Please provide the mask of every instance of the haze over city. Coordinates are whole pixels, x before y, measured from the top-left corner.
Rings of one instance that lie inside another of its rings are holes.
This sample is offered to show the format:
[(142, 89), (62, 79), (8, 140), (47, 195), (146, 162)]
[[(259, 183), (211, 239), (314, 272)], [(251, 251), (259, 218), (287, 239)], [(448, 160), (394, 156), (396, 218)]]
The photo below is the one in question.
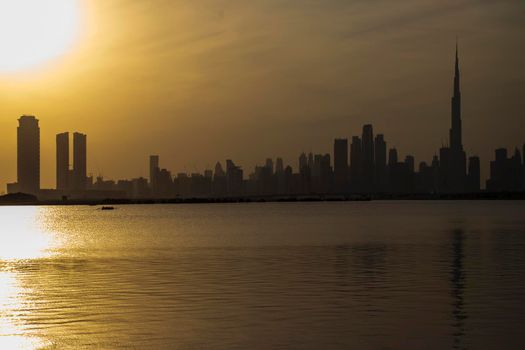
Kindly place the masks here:
[(480, 155), (483, 180), (488, 176), (488, 164), (498, 146), (512, 149), (523, 144), (525, 72), (522, 68), (525, 34), (523, 21), (524, 5), (519, 1), (411, 1), (395, 2), (328, 1), (318, 2), (290, 1), (206, 1), (193, 4), (180, 1), (150, 1), (141, 3), (122, 1), (78, 2), (73, 34), (60, 54), (21, 70), (0, 63), (0, 104), (0, 184), (14, 181), (16, 177), (16, 119), (23, 114), (34, 114), (41, 120), (41, 141), (42, 187), (53, 187), (55, 182), (55, 134), (69, 130), (79, 130), (89, 135), (88, 173), (113, 178), (148, 177), (148, 155), (159, 154), (166, 168), (190, 172), (212, 168), (217, 160), (231, 158), (248, 170), (268, 157), (283, 157), (286, 163), (297, 166), (297, 156), (301, 151), (331, 152), (334, 137), (349, 137), (360, 134), (363, 123), (373, 123), (375, 129), (385, 133), (389, 146), (395, 146), (401, 154), (413, 154), (417, 162), (430, 159), (448, 138), (455, 38), (459, 37), (462, 69), (463, 137), (466, 153)]

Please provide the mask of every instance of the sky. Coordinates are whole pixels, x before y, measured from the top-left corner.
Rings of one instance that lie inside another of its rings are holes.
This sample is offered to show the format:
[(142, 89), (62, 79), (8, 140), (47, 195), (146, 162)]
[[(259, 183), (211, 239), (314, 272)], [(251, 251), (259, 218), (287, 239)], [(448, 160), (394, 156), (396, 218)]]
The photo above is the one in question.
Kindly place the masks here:
[(0, 192), (5, 190), (4, 183), (16, 181), (16, 130), (18, 117), (23, 114), (37, 115), (41, 128), (42, 188), (53, 188), (55, 183), (55, 134), (66, 131), (88, 134), (88, 173), (115, 179), (148, 176), (148, 155), (159, 154), (161, 165), (174, 173), (202, 171), (213, 167), (218, 160), (232, 159), (249, 173), (254, 165), (279, 156), (296, 169), (300, 152), (332, 153), (333, 138), (360, 135), (363, 123), (373, 123), (375, 133), (384, 133), (388, 148), (395, 146), (402, 157), (413, 154), (417, 162), (430, 160), (440, 147), (448, 142), (455, 42), (459, 37), (463, 112), (463, 143), (468, 154), (481, 156), (483, 178), (487, 176), (494, 149), (500, 147), (522, 147), (525, 141), (525, 20), (525, 3), (521, 0), (249, 0), (142, 0), (78, 0), (77, 31), (65, 51), (28, 69), (15, 71), (0, 71)]

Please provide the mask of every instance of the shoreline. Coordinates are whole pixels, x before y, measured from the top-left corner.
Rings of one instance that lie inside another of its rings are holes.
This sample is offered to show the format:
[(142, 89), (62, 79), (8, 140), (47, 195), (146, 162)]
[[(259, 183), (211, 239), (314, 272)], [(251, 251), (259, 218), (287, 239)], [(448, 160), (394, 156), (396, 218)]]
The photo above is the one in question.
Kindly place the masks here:
[(286, 196), (251, 196), (229, 197), (204, 197), (153, 199), (114, 199), (110, 198), (102, 199), (82, 199), (60, 200), (38, 200), (33, 198), (27, 199), (28, 195), (23, 195), (21, 199), (14, 196), (4, 198), (9, 196), (0, 197), (0, 206), (68, 206), (81, 205), (85, 206), (114, 205), (142, 205), (165, 204), (208, 204), (241, 203), (283, 203), (306, 202), (352, 202), (382, 200), (418, 200), (433, 201), (456, 200), (525, 200), (525, 192), (517, 192), (487, 193), (466, 194), (377, 194), (369, 195), (365, 194), (341, 195), (308, 195)]

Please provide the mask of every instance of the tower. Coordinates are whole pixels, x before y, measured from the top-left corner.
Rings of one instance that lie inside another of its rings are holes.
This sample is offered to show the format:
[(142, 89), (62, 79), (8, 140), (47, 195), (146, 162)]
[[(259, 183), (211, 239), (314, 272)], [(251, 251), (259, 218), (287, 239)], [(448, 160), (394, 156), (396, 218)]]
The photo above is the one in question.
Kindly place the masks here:
[(17, 171), (18, 191), (25, 193), (35, 194), (39, 192), (40, 186), (40, 135), (39, 120), (34, 116), (23, 115), (18, 119), (19, 123), (17, 130)]
[(449, 136), (450, 147), (448, 153), (448, 164), (447, 168), (442, 170), (446, 179), (444, 182), (445, 186), (442, 188), (447, 192), (458, 193), (466, 191), (466, 155), (463, 149), (462, 140), (461, 100), (459, 59), (458, 46), (456, 42), (455, 64), (455, 68), (453, 88), (453, 95), (451, 99), (451, 126)]
[(369, 193), (374, 191), (375, 179), (375, 158), (374, 143), (373, 128), (371, 124), (363, 125), (362, 140), (362, 165), (363, 177), (362, 190)]
[(64, 133), (58, 134), (56, 136), (56, 190), (68, 190), (69, 166), (69, 132)]
[(449, 133), (450, 141), (450, 147), (452, 151), (463, 151), (462, 138), (462, 132), (461, 109), (461, 102), (460, 79), (459, 58), (458, 49), (458, 45), (456, 42), (455, 67), (455, 71), (453, 87), (453, 95), (451, 99), (451, 128)]
[(73, 135), (73, 143), (74, 147), (73, 154), (73, 184), (75, 190), (86, 190), (87, 170), (87, 135), (76, 132)]
[(149, 170), (150, 176), (149, 174), (150, 186), (152, 190), (152, 191), (156, 191), (158, 182), (158, 174), (160, 170), (159, 165), (159, 156), (157, 155), (150, 155), (149, 162)]
[(347, 191), (348, 169), (348, 139), (334, 139), (334, 170), (335, 190), (339, 193)]

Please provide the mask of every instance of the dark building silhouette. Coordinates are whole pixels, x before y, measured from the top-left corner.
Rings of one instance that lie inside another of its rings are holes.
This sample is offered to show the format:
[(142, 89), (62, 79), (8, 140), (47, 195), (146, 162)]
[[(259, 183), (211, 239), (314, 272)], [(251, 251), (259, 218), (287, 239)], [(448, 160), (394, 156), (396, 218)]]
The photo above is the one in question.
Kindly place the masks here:
[(523, 166), (520, 152), (517, 147), (513, 156), (508, 158), (507, 153), (507, 149), (503, 148), (495, 150), (495, 160), (490, 162), (490, 178), (487, 180), (486, 187), (488, 191), (517, 191), (524, 190), (523, 185)]
[(238, 196), (243, 194), (243, 170), (232, 161), (229, 158), (226, 162), (226, 174), (227, 192), (229, 195)]
[(385, 140), (383, 134), (378, 134), (375, 139), (374, 150), (375, 148), (375, 170), (376, 190), (379, 192), (385, 192), (387, 188), (387, 148)]
[(74, 145), (73, 154), (73, 185), (74, 189), (78, 191), (82, 191), (86, 190), (87, 172), (87, 136), (81, 133), (75, 132), (73, 135), (73, 147)]
[(17, 131), (17, 191), (30, 194), (37, 194), (40, 189), (40, 131), (38, 119), (34, 116), (25, 115), (19, 118), (19, 125)]
[(466, 190), (469, 192), (480, 192), (480, 160), (478, 156), (474, 156), (469, 158), (468, 168), (467, 181), (467, 186)]
[(456, 44), (455, 71), (453, 89), (453, 95), (451, 99), (451, 127), (449, 133), (450, 146), (448, 151), (443, 152), (445, 159), (441, 159), (441, 163), (447, 167), (443, 169), (443, 176), (447, 177), (443, 181), (441, 190), (444, 192), (455, 193), (465, 192), (466, 172), (466, 155), (463, 149), (462, 138), (461, 102), (460, 79), (458, 48)]
[(335, 191), (341, 193), (347, 192), (348, 180), (348, 139), (334, 139), (334, 175)]
[(283, 159), (281, 158), (277, 158), (276, 161), (276, 165), (275, 172), (278, 174), (280, 174), (284, 172), (284, 166)]
[(157, 155), (150, 155), (149, 162), (149, 178), (151, 189), (154, 193), (157, 189), (158, 185), (158, 174), (160, 170), (159, 165), (159, 156)]
[(370, 193), (374, 191), (375, 179), (375, 163), (374, 158), (375, 154), (374, 149), (374, 145), (373, 128), (371, 124), (363, 125), (362, 140), (362, 178), (361, 191), (363, 192)]
[(350, 172), (351, 190), (354, 192), (358, 192), (360, 189), (362, 181), (362, 144), (361, 140), (358, 136), (354, 136), (352, 139), (350, 154)]
[(69, 163), (69, 132), (58, 134), (56, 136), (56, 190), (67, 191), (69, 188), (69, 180), (70, 176)]

